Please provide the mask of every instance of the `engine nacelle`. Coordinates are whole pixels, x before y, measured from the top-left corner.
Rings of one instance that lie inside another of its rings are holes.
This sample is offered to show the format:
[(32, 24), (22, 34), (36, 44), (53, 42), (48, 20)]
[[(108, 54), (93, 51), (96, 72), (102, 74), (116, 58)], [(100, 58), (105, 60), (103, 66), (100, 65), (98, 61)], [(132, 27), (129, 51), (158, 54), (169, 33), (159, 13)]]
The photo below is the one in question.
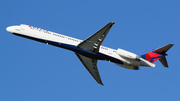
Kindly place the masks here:
[(139, 60), (140, 58), (141, 57), (137, 55), (128, 51), (124, 50), (119, 48), (116, 52), (117, 52), (117, 54), (125, 58), (134, 59)]

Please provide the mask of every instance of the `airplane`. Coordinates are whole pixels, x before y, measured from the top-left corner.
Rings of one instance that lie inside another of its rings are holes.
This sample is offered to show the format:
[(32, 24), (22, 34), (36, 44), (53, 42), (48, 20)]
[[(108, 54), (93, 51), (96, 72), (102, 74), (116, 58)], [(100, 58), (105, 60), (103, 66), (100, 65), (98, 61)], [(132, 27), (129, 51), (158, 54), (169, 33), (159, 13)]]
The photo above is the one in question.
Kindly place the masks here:
[(6, 30), (11, 33), (15, 35), (33, 40), (51, 45), (69, 50), (74, 51), (77, 56), (80, 60), (84, 66), (98, 83), (102, 85), (103, 85), (97, 66), (97, 61), (100, 60), (104, 60), (115, 63), (117, 65), (123, 67), (127, 69), (135, 70), (139, 70), (139, 67), (143, 66), (150, 67), (155, 67), (155, 64), (153, 64), (155, 61), (160, 60), (164, 67), (168, 67), (167, 61), (165, 56), (167, 55), (166, 52), (175, 44), (168, 44), (162, 47), (156, 49), (143, 55), (138, 55), (134, 53), (118, 48), (117, 50), (115, 49), (109, 48), (101, 45), (107, 34), (115, 22), (110, 22), (98, 31), (86, 39), (85, 40), (81, 40), (67, 36), (49, 31), (39, 28), (28, 25), (23, 24), (12, 26), (7, 27)]

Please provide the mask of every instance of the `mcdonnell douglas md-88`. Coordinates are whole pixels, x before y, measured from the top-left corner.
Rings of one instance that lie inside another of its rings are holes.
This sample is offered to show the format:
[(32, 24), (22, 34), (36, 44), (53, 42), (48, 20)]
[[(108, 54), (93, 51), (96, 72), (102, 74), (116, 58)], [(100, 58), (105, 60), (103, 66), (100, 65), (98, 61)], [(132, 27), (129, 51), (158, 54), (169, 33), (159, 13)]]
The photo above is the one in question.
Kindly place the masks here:
[(167, 61), (165, 56), (167, 55), (166, 52), (175, 44), (168, 44), (164, 46), (147, 53), (143, 55), (137, 55), (133, 53), (119, 48), (117, 50), (102, 46), (101, 45), (107, 34), (114, 23), (115, 22), (110, 22), (98, 31), (86, 39), (85, 40), (81, 40), (52, 32), (39, 28), (27, 25), (22, 24), (8, 27), (5, 29), (9, 32), (15, 35), (20, 36), (26, 38), (44, 43), (62, 48), (73, 51), (77, 56), (89, 72), (99, 84), (103, 85), (102, 81), (101, 80), (97, 66), (97, 60), (104, 60), (115, 63), (117, 65), (125, 68), (134, 70), (138, 70), (140, 66), (153, 67), (155, 67), (155, 64), (153, 64), (155, 61), (160, 60), (164, 67), (168, 67)]

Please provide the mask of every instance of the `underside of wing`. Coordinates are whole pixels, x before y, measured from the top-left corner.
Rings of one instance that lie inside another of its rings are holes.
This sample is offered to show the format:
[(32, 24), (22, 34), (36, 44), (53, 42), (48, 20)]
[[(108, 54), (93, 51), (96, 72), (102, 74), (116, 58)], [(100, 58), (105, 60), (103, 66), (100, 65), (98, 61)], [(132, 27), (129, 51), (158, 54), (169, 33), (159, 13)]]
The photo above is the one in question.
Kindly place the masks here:
[[(91, 36), (79, 44), (77, 47), (82, 49), (94, 52), (99, 52), (100, 45), (101, 45), (107, 34), (111, 28), (114, 23), (115, 22), (111, 22), (109, 23), (102, 28)], [(84, 56), (76, 53), (76, 54), (80, 60), (89, 72), (99, 84), (103, 85), (103, 84), (100, 77), (97, 66), (97, 59), (95, 59), (87, 57)]]
[(114, 23), (115, 22), (111, 22), (109, 23), (98, 31), (88, 38), (79, 44), (78, 47), (83, 49), (95, 52), (99, 52), (99, 48), (101, 44), (105, 38), (110, 29)]
[(101, 80), (97, 66), (97, 59), (94, 59), (86, 57), (82, 55), (76, 53), (76, 54), (82, 63), (93, 77), (99, 84), (103, 85), (103, 84)]

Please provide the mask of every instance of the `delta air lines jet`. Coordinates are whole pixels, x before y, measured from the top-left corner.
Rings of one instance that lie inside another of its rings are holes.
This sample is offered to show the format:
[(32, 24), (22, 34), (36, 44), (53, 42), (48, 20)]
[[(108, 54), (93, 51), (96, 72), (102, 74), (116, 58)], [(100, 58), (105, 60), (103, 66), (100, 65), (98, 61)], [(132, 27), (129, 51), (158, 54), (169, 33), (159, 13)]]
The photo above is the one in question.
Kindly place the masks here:
[(27, 25), (22, 24), (8, 27), (5, 29), (9, 32), (15, 35), (20, 36), (26, 38), (44, 43), (62, 48), (73, 51), (75, 53), (82, 63), (93, 77), (99, 84), (103, 85), (102, 81), (101, 80), (97, 66), (97, 60), (104, 60), (115, 63), (116, 65), (129, 69), (134, 70), (138, 70), (140, 66), (153, 67), (156, 65), (152, 63), (158, 60), (165, 66), (163, 67), (168, 67), (168, 65), (165, 56), (167, 55), (166, 52), (174, 45), (172, 44), (168, 44), (160, 48), (154, 50), (143, 55), (137, 55), (133, 53), (119, 48), (117, 50), (102, 46), (101, 45), (107, 34), (114, 23), (115, 22), (110, 22), (98, 31), (86, 39), (85, 40), (81, 40), (67, 36), (49, 31), (39, 28)]

